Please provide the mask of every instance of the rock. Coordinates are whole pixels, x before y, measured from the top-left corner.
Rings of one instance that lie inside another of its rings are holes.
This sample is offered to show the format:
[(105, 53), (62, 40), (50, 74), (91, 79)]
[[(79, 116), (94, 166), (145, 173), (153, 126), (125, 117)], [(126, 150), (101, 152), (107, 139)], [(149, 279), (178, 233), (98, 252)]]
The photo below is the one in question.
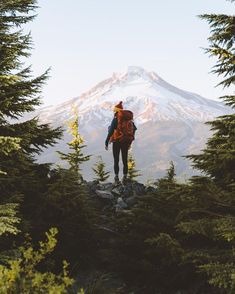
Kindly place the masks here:
[(157, 189), (152, 186), (148, 186), (147, 188), (146, 186), (146, 192), (149, 193), (153, 193), (157, 191)]
[(120, 211), (123, 215), (124, 212), (125, 214), (132, 215), (132, 211), (128, 209), (124, 209)]
[(99, 183), (99, 181), (98, 180), (95, 180), (87, 182), (87, 185), (90, 186), (98, 185)]
[(123, 200), (122, 197), (118, 197), (117, 202), (117, 204), (115, 206), (115, 210), (116, 212), (120, 212), (125, 210), (129, 207), (128, 206)]
[(132, 186), (133, 191), (135, 191), (137, 195), (141, 195), (146, 193), (145, 185), (137, 182), (135, 181), (133, 181)]
[(122, 207), (118, 204), (115, 206), (115, 211), (118, 215), (118, 213), (124, 214), (122, 213), (129, 214), (131, 215), (132, 214), (131, 210), (127, 209), (120, 208)]
[(99, 190), (95, 190), (95, 192), (100, 198), (105, 199), (110, 199), (110, 200), (114, 199), (114, 197), (112, 193), (108, 191)]
[(127, 203), (128, 207), (133, 207), (137, 202), (137, 198), (133, 196), (131, 197), (129, 197), (125, 199), (126, 205)]
[(117, 205), (118, 205), (123, 209), (127, 208), (129, 206), (123, 201), (122, 197), (119, 197), (117, 200)]
[(123, 191), (122, 192), (123, 189), (118, 188), (120, 187), (116, 187), (110, 191), (112, 192), (112, 193), (119, 196), (120, 195), (121, 195)]
[(87, 185), (90, 190), (90, 191), (95, 192), (95, 190), (96, 190), (99, 183), (97, 180), (92, 181), (88, 182), (87, 181)]
[(118, 212), (122, 211), (123, 210), (121, 206), (118, 204), (116, 204), (115, 207), (115, 211)]
[(108, 183), (110, 182), (106, 183), (103, 183), (102, 185), (104, 189), (105, 190), (109, 190), (113, 187), (113, 183)]
[(124, 187), (122, 195), (123, 193), (123, 196), (128, 197), (132, 196), (133, 194), (132, 184), (131, 184), (124, 186)]

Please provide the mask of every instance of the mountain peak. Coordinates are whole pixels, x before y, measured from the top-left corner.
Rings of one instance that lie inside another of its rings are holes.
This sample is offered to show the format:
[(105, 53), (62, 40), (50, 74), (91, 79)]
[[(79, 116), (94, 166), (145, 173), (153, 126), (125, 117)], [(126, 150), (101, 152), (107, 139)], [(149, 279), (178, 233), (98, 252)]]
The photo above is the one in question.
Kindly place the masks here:
[(127, 70), (123, 73), (125, 74), (118, 75), (116, 76), (122, 77), (125, 79), (133, 81), (131, 80), (133, 80), (141, 78), (146, 81), (153, 83), (159, 80), (160, 78), (156, 73), (152, 71), (148, 71), (144, 68), (140, 66), (128, 66)]
[(146, 73), (146, 71), (143, 67), (135, 66), (128, 66), (127, 71), (127, 73), (132, 74), (139, 74), (143, 75), (141, 74)]
[(140, 77), (146, 79), (153, 78), (150, 76), (150, 72), (149, 72), (145, 69), (143, 67), (137, 66), (128, 66), (126, 73), (125, 71), (125, 76), (132, 77), (136, 78), (135, 77), (139, 78)]

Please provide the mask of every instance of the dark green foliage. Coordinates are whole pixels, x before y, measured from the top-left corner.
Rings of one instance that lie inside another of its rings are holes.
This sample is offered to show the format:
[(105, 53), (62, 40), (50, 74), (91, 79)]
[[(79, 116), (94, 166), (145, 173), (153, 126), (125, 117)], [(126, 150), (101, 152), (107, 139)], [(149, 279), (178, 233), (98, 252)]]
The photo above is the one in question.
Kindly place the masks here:
[[(234, 293), (235, 289), (234, 280), (235, 268), (234, 255), (235, 237), (234, 233), (235, 229), (235, 204), (234, 200), (235, 192), (235, 114), (221, 116), (214, 121), (208, 123), (214, 132), (212, 137), (208, 140), (207, 145), (201, 154), (187, 156), (193, 160), (193, 165), (207, 175), (203, 177), (193, 177), (190, 181), (190, 191), (188, 199), (186, 201), (188, 208), (182, 210), (180, 215), (182, 218), (177, 226), (178, 229), (186, 234), (188, 239), (187, 248), (189, 257), (200, 271), (208, 275), (208, 282), (220, 293)], [(213, 72), (224, 78), (220, 84), (226, 88), (234, 85), (235, 79), (235, 16), (221, 15), (202, 15), (201, 17), (209, 22), (211, 29), (210, 48), (206, 51), (217, 58), (217, 63)], [(222, 97), (226, 104), (234, 108), (235, 104), (235, 95), (227, 95)]]
[(34, 110), (36, 106), (40, 105), (40, 91), (48, 76), (47, 72), (36, 78), (32, 78), (30, 67), (24, 68), (23, 58), (30, 55), (29, 51), (31, 47), (31, 39), (30, 35), (25, 35), (21, 29), (21, 25), (33, 19), (33, 13), (36, 7), (36, 1), (32, 0), (21, 0), (17, 1), (3, 0), (0, 5), (0, 107), (0, 136), (13, 140), (17, 140), (18, 149), (8, 154), (1, 152), (0, 154), (1, 170), (7, 173), (0, 179), (0, 193), (3, 202), (8, 202), (13, 199), (19, 203), (26, 196), (30, 194), (36, 196), (33, 188), (43, 185), (40, 181), (43, 176), (47, 178), (48, 167), (34, 162), (34, 155), (40, 153), (44, 147), (54, 144), (61, 134), (60, 129), (51, 129), (48, 124), (39, 124), (38, 119), (34, 118), (29, 121), (19, 122), (18, 119), (23, 115), (30, 111)]
[[(208, 282), (212, 285), (214, 293), (233, 293), (234, 288), (230, 288), (232, 284), (234, 268), (234, 244), (235, 209), (233, 196), (235, 191), (229, 192), (216, 185), (213, 180), (207, 177), (193, 177), (188, 186), (188, 192), (184, 200), (184, 206), (178, 216), (178, 223), (176, 226), (177, 230), (185, 234), (184, 248), (186, 253), (185, 257), (186, 261), (195, 264), (197, 272), (207, 273), (209, 277)], [(219, 266), (222, 272), (219, 275)], [(228, 267), (225, 273), (223, 268)], [(230, 267), (231, 271), (227, 271)]]
[(217, 64), (214, 66), (214, 70), (212, 72), (218, 75), (221, 75), (226, 78), (218, 84), (223, 86), (228, 87), (235, 82), (234, 59), (234, 45), (235, 41), (234, 37), (235, 33), (235, 15), (213, 14), (205, 14), (200, 16), (203, 19), (207, 20), (210, 25), (212, 35), (208, 39), (210, 43), (210, 47), (206, 51), (212, 56), (216, 57), (218, 60)]
[(189, 287), (187, 280), (189, 276), (191, 280), (191, 288), (194, 282), (191, 275), (192, 270), (192, 266), (183, 266), (183, 260), (184, 250), (182, 247), (179, 233), (174, 229), (177, 222), (177, 217), (182, 207), (182, 203), (181, 196), (187, 187), (177, 184), (174, 178), (174, 168), (172, 164), (169, 170), (167, 176), (157, 182), (157, 191), (154, 193), (149, 193), (140, 197), (137, 205), (133, 207), (130, 214), (124, 214), (119, 217), (117, 221), (117, 229), (120, 234), (119, 247), (120, 253), (117, 257), (116, 263), (123, 278), (128, 284), (138, 290), (134, 293), (156, 293), (175, 293), (175, 291)]
[[(30, 50), (32, 45), (30, 35), (23, 32), (22, 25), (26, 23), (34, 18), (33, 14), (36, 7), (36, 1), (32, 0), (3, 0), (0, 4), (0, 146), (0, 202), (2, 210), (1, 219), (1, 223), (3, 227), (3, 231), (14, 233), (19, 232), (15, 227), (18, 222), (20, 216), (21, 222), (19, 228), (23, 233), (27, 231), (35, 225), (34, 218), (35, 210), (40, 204), (48, 180), (49, 164), (37, 164), (34, 158), (36, 154), (40, 154), (43, 148), (54, 144), (61, 135), (61, 129), (53, 129), (47, 124), (40, 124), (37, 117), (27, 121), (20, 121), (19, 119), (40, 104), (40, 92), (48, 76), (47, 71), (39, 77), (33, 78), (31, 74), (31, 68), (24, 66), (24, 59), (30, 55)], [(12, 237), (7, 238), (4, 236), (1, 240), (0, 249), (11, 249), (12, 242)], [(16, 211), (20, 212), (16, 216)]]
[(96, 163), (94, 168), (92, 168), (96, 176), (95, 180), (97, 180), (101, 182), (102, 182), (106, 181), (109, 177), (110, 176), (110, 172), (106, 172), (105, 169), (105, 163), (103, 161), (101, 156), (98, 157), (98, 162)]
[[(17, 30), (21, 25), (31, 20), (33, 16), (28, 14), (36, 8), (36, 1), (32, 0), (27, 1), (25, 0), (18, 1), (2, 0), (0, 7), (0, 81), (0, 124), (0, 134), (7, 136), (13, 136), (22, 138), (23, 144), (26, 139), (25, 146), (34, 145), (36, 151), (40, 151), (40, 146), (44, 147), (47, 144), (53, 144), (60, 133), (58, 129), (54, 131), (50, 129), (49, 125), (38, 125), (36, 118), (29, 122), (18, 124), (9, 124), (8, 118), (13, 118), (17, 119), (27, 112), (34, 110), (35, 106), (41, 105), (39, 95), (42, 87), (48, 77), (48, 71), (36, 78), (31, 78), (31, 72), (30, 67), (23, 68), (22, 57), (27, 57), (30, 55), (29, 50), (31, 47), (31, 39), (30, 35), (24, 35), (21, 29)], [(34, 139), (30, 142), (30, 135), (34, 135)]]
[[(227, 188), (235, 183), (235, 115), (234, 113), (230, 115), (225, 115), (220, 117), (214, 121), (208, 123), (214, 132), (213, 136), (208, 140), (207, 145), (202, 154), (188, 156), (188, 158), (192, 159), (195, 167), (201, 170), (211, 177), (220, 185)], [(211, 29), (211, 36), (209, 37), (210, 47), (206, 50), (210, 55), (217, 58), (217, 63), (214, 67), (213, 72), (224, 78), (220, 83), (225, 88), (234, 85), (235, 81), (235, 15), (220, 15), (214, 14), (210, 15), (206, 14), (201, 16), (201, 18), (207, 20), (209, 22)], [(227, 95), (222, 97), (227, 105), (235, 107), (235, 95)]]
[[(73, 265), (78, 263), (80, 268), (84, 266), (88, 267), (92, 265), (92, 260), (96, 252), (96, 230), (95, 225), (97, 217), (95, 209), (90, 197), (86, 186), (79, 183), (79, 175), (74, 171), (59, 168), (51, 171), (46, 193), (40, 206), (35, 214), (35, 223), (40, 227), (40, 234), (45, 231), (51, 226), (57, 226), (59, 231), (58, 238), (58, 247), (56, 250), (57, 259), (68, 259)], [(35, 235), (35, 228), (33, 232)]]
[[(19, 231), (16, 226), (20, 222), (20, 218), (17, 215), (18, 208), (18, 204), (14, 203), (5, 203), (2, 198), (0, 202), (5, 204), (1, 204), (0, 205), (0, 236), (7, 233), (13, 234), (17, 234)], [(19, 138), (6, 137), (2, 136), (0, 138), (0, 154), (4, 154), (6, 156), (10, 154), (12, 152), (20, 149), (20, 144), (19, 146), (20, 141)], [(1, 177), (8, 174), (0, 169), (0, 177)]]
[[(90, 252), (91, 260), (95, 250), (96, 243), (94, 239), (94, 212), (87, 196), (87, 189), (83, 186), (79, 185), (78, 170), (80, 162), (90, 159), (79, 152), (81, 146), (78, 131), (70, 145), (75, 151), (75, 155), (71, 157), (71, 170), (60, 169), (51, 171), (50, 164), (39, 164), (35, 162), (35, 155), (40, 153), (44, 148), (55, 143), (62, 133), (60, 128), (53, 129), (47, 124), (41, 124), (37, 118), (22, 122), (18, 120), (28, 112), (34, 110), (36, 106), (40, 105), (40, 91), (48, 76), (48, 71), (36, 78), (32, 78), (30, 67), (24, 68), (23, 58), (30, 56), (31, 38), (29, 34), (24, 35), (21, 26), (34, 18), (32, 14), (36, 8), (36, 1), (32, 0), (3, 0), (0, 4), (0, 139), (1, 148), (0, 155), (0, 169), (2, 173), (0, 179), (1, 222), (3, 231), (16, 232), (14, 227), (18, 220), (15, 215), (16, 207), (18, 208), (22, 220), (20, 227), (22, 233), (30, 231), (34, 239), (38, 240), (45, 230), (49, 229), (53, 224), (59, 228), (59, 245), (54, 255), (58, 261), (65, 257), (72, 259), (74, 264), (78, 262), (89, 266), (88, 257)], [(10, 249), (11, 240), (7, 239), (5, 245), (4, 240), (0, 244), (1, 249)], [(78, 120), (76, 116), (73, 124), (75, 132), (78, 125)], [(19, 243), (22, 239), (23, 233), (15, 240)], [(18, 203), (19, 205), (7, 203)]]
[[(36, 1), (17, 0), (19, 1), (2, 0), (0, 4), (0, 148), (0, 223), (1, 227), (0, 234), (7, 233), (15, 234), (19, 232), (16, 226), (20, 219), (16, 213), (19, 207), (21, 220), (21, 228), (23, 232), (31, 230), (35, 233), (43, 229), (38, 227), (38, 221), (35, 217), (42, 203), (48, 181), (49, 164), (40, 165), (34, 162), (34, 155), (40, 153), (44, 147), (54, 144), (61, 134), (60, 128), (52, 130), (48, 124), (39, 124), (37, 117), (23, 123), (17, 120), (27, 112), (31, 111), (40, 104), (39, 95), (42, 86), (47, 78), (47, 72), (36, 79), (31, 77), (30, 68), (23, 68), (22, 57), (28, 57), (31, 44), (30, 35), (23, 35), (22, 30), (17, 30), (20, 26), (33, 18), (29, 13), (34, 10)], [(67, 275), (66, 267), (63, 276), (57, 276), (51, 273), (43, 274), (34, 269), (43, 250), (34, 253), (31, 247), (23, 252), (24, 258), (9, 261), (9, 267), (1, 265), (1, 293), (38, 293), (50, 291), (57, 293), (67, 293), (67, 289), (73, 283)], [(1, 249), (11, 249), (11, 238), (1, 238)], [(20, 235), (15, 241), (22, 240)]]

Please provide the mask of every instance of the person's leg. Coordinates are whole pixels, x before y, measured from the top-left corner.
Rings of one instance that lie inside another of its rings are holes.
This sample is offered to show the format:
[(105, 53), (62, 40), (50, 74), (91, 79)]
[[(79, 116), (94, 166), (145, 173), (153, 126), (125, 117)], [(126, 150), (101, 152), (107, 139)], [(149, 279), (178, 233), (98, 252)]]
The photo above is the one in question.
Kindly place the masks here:
[(118, 142), (113, 142), (113, 151), (114, 165), (114, 169), (115, 177), (119, 178), (118, 177), (119, 171), (119, 163), (120, 147), (120, 143)]
[(123, 176), (126, 177), (127, 177), (128, 169), (128, 150), (129, 144), (127, 143), (122, 143), (121, 148), (122, 157), (123, 167)]

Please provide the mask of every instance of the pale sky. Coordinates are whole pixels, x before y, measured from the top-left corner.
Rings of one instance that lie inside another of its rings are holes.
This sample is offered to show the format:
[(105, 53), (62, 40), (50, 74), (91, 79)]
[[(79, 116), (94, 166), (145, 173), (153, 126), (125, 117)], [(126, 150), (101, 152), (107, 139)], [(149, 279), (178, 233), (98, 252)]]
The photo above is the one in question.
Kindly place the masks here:
[(202, 47), (208, 47), (209, 27), (207, 23), (196, 16), (205, 13), (219, 13), (234, 14), (234, 5), (224, 0), (96, 0), (39, 0), (38, 16), (33, 22), (25, 26), (25, 31), (31, 30), (34, 46), (29, 62), (33, 65), (33, 72), (36, 76), (51, 67), (51, 77), (42, 91), (44, 105), (56, 104), (78, 96), (89, 89), (97, 83), (111, 76), (113, 72), (121, 72), (126, 70), (128, 66), (140, 66), (150, 71), (154, 71), (168, 82), (182, 89), (197, 93), (207, 98), (215, 99), (226, 93), (220, 88), (214, 88), (221, 79), (209, 73), (216, 60), (205, 54)]

